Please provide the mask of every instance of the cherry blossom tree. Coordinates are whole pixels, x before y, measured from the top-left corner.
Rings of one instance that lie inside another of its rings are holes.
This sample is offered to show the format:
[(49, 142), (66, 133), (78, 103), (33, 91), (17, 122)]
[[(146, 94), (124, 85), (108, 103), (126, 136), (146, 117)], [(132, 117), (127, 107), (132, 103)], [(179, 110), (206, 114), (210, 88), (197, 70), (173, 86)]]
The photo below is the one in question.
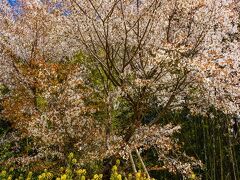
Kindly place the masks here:
[[(90, 159), (106, 157), (113, 154), (119, 154), (132, 160), (131, 152), (136, 152), (141, 161), (140, 148), (156, 147), (159, 157), (166, 162), (167, 168), (174, 172), (173, 163), (179, 169), (186, 167), (189, 175), (189, 164), (184, 165), (174, 159), (167, 158), (169, 150), (176, 148), (174, 141), (170, 138), (180, 127), (171, 125), (161, 127), (157, 125), (163, 116), (169, 112), (187, 106), (194, 113), (204, 114), (209, 107), (213, 106), (227, 113), (239, 113), (239, 41), (230, 38), (235, 36), (238, 31), (237, 27), (238, 15), (236, 10), (239, 4), (232, 0), (188, 0), (184, 1), (174, 0), (72, 0), (62, 1), (60, 7), (54, 8), (54, 2), (45, 2), (34, 0), (27, 2), (21, 0), (19, 13), (13, 15), (13, 10), (6, 4), (1, 4), (0, 26), (0, 46), (1, 54), (0, 81), (12, 90), (12, 97), (18, 96), (17, 92), (22, 92), (20, 101), (13, 98), (5, 101), (5, 113), (21, 128), (45, 145), (65, 144), (68, 138), (80, 151), (88, 146), (93, 148), (89, 151)], [(102, 101), (106, 106), (108, 115), (104, 123), (100, 125), (91, 115), (97, 110), (86, 105), (84, 101), (92, 92), (102, 94)], [(112, 112), (121, 108), (119, 104), (123, 101), (128, 105), (132, 115), (123, 122), (128, 125), (121, 131), (109, 129), (116, 118), (112, 116)], [(72, 71), (65, 66), (69, 73), (65, 77), (65, 84), (59, 82), (57, 70), (62, 62), (70, 63), (81, 50), (87, 60), (87, 64), (72, 66)], [(143, 125), (143, 119), (150, 110), (153, 100), (157, 105), (158, 114), (149, 124)], [(87, 82), (85, 74), (86, 70), (97, 72), (100, 78), (100, 83)], [(44, 106), (48, 104), (46, 109), (39, 109), (39, 102)], [(12, 112), (14, 104), (19, 108)], [(23, 97), (28, 97), (29, 101), (25, 101)], [(64, 14), (65, 9), (70, 13)], [(20, 118), (13, 117), (18, 114)], [(84, 88), (79, 88), (82, 83)], [(93, 84), (90, 89), (89, 84)]]
[[(236, 112), (238, 108), (236, 99), (239, 92), (238, 75), (239, 77), (238, 69), (239, 65), (238, 54), (239, 43), (235, 39), (231, 42), (226, 40), (231, 35), (237, 33), (237, 25), (238, 15), (234, 8), (238, 5), (235, 1), (220, 1), (216, 0), (208, 1), (179, 1), (175, 0), (171, 1), (112, 1), (108, 2), (102, 1), (81, 1), (72, 0), (72, 5), (76, 8), (71, 11), (74, 15), (79, 39), (83, 44), (87, 53), (92, 57), (115, 87), (124, 94), (131, 104), (139, 110), (144, 111), (144, 108), (149, 104), (148, 100), (154, 95), (158, 98), (163, 110), (167, 109), (171, 109), (182, 105), (186, 98), (195, 93), (188, 93), (194, 89), (198, 89), (196, 94), (198, 94), (197, 100), (201, 107), (206, 107), (202, 103), (215, 106), (229, 112)], [(135, 116), (135, 121), (139, 121), (141, 118), (141, 113)], [(197, 106), (195, 97), (191, 104)], [(199, 98), (203, 93), (207, 93), (202, 98)]]
[[(18, 8), (20, 9), (19, 14), (14, 14), (14, 10), (7, 4), (1, 4), (1, 10), (0, 20), (2, 25), (0, 29), (1, 34), (0, 39), (1, 58), (0, 59), (0, 72), (1, 76), (0, 81), (3, 86), (7, 87), (10, 91), (3, 99), (2, 104), (4, 109), (2, 115), (10, 121), (16, 129), (20, 131), (22, 137), (33, 137), (38, 153), (38, 157), (46, 156), (49, 154), (56, 155), (61, 158), (69, 152), (69, 147), (77, 149), (82, 149), (87, 152), (94, 146), (99, 146), (98, 137), (101, 141), (101, 128), (97, 127), (97, 123), (93, 120), (92, 115), (96, 110), (94, 107), (85, 104), (85, 98), (91, 95), (92, 90), (84, 84), (85, 69), (77, 63), (63, 63), (68, 59), (74, 55), (79, 49), (73, 39), (68, 38), (68, 31), (71, 27), (66, 18), (59, 9), (53, 9), (54, 3), (42, 3), (39, 1), (21, 1)], [(25, 164), (30, 162), (31, 160), (24, 157), (21, 161)]]
[(113, 97), (116, 99), (120, 97), (124, 98), (130, 105), (133, 113), (132, 119), (126, 121), (129, 125), (124, 134), (124, 139), (128, 142), (135, 133), (142, 125), (142, 120), (146, 113), (151, 107), (151, 103), (155, 97), (159, 109), (155, 119), (150, 122), (150, 125), (156, 124), (167, 112), (186, 106), (191, 109), (192, 113), (199, 113), (204, 115), (211, 106), (221, 110), (229, 114), (239, 113), (239, 41), (229, 38), (238, 32), (237, 25), (239, 16), (236, 10), (239, 4), (235, 1), (226, 1), (214, 0), (206, 1), (202, 0), (196, 1), (180, 1), (176, 0), (164, 1), (152, 0), (148, 1), (140, 0), (133, 1), (115, 0), (110, 1), (70, 0), (72, 7), (72, 14), (76, 15), (71, 17), (76, 24), (78, 40), (83, 44), (83, 48), (93, 61), (100, 74), (107, 77), (114, 87)]
[(136, 127), (139, 126), (144, 113), (148, 109), (152, 96), (156, 97), (159, 105), (159, 115), (150, 123), (153, 124), (159, 120), (163, 113), (176, 108), (181, 107), (185, 103), (191, 108), (193, 112), (202, 113), (206, 112), (206, 107), (213, 106), (222, 110), (227, 113), (237, 113), (239, 107), (237, 99), (239, 95), (239, 50), (238, 52), (239, 44), (235, 39), (231, 42), (226, 40), (231, 35), (237, 33), (237, 25), (238, 15), (235, 10), (238, 4), (234, 1), (220, 1), (216, 0), (208, 1), (137, 1), (112, 1), (108, 2), (102, 1), (79, 1), (73, 0), (71, 1), (73, 7), (72, 12), (75, 16), (71, 17), (76, 24), (77, 32), (79, 41), (85, 46), (85, 50), (116, 88), (120, 96), (124, 96), (133, 107), (134, 115), (132, 122)]

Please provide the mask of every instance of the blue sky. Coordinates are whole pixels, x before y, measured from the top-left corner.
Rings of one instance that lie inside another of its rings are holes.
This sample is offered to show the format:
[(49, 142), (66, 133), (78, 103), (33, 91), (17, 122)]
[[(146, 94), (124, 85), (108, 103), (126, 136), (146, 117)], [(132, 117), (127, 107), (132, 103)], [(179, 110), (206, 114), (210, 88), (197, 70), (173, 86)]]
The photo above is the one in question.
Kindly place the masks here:
[(7, 0), (11, 6), (15, 6), (19, 3), (18, 2), (17, 0)]
[[(17, 14), (20, 13), (20, 9), (18, 8), (19, 2), (18, 0), (7, 0), (9, 4), (13, 7), (14, 7), (15, 11)], [(62, 7), (62, 3), (60, 1), (59, 3), (55, 3), (55, 5), (50, 9), (49, 9), (51, 13), (51, 10), (57, 8), (55, 9), (60, 9)], [(63, 15), (65, 15), (66, 16), (71, 14), (71, 11), (65, 9), (64, 11), (63, 9)], [(0, 1), (1, 3), (1, 0)]]

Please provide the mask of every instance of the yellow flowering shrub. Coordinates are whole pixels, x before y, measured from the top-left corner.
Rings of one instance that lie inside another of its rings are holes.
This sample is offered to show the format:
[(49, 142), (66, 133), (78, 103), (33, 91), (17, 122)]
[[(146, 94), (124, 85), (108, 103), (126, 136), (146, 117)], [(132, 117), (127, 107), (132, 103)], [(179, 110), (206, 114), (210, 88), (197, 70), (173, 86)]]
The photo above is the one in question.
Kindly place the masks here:
[[(55, 180), (53, 179), (60, 180), (102, 180), (104, 175), (105, 174), (89, 174), (86, 169), (80, 168), (76, 166), (77, 160), (74, 156), (74, 154), (70, 153), (67, 158), (68, 164), (64, 167), (60, 167), (58, 171), (56, 172), (46, 169), (41, 173), (37, 174), (34, 172), (28, 171), (24, 176), (23, 174), (17, 175), (14, 173), (18, 170), (11, 168), (8, 169), (10, 170), (2, 170), (0, 173), (0, 180), (36, 180), (34, 179), (41, 180)], [(138, 173), (134, 174), (130, 174), (126, 175), (119, 172), (120, 160), (116, 160), (116, 164), (112, 167), (110, 180), (149, 180), (145, 174), (140, 172), (140, 170)]]

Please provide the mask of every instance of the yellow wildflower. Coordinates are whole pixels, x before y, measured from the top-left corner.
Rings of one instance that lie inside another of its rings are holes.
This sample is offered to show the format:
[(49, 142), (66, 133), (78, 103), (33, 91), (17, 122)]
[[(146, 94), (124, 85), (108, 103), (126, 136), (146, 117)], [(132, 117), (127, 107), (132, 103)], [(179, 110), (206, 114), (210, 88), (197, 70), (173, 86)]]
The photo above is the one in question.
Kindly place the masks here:
[(47, 178), (51, 179), (53, 176), (54, 175), (50, 172), (49, 172), (46, 174)]
[(85, 173), (86, 175), (86, 169), (82, 169), (84, 175)]
[(69, 159), (72, 159), (74, 156), (75, 155), (71, 152), (68, 156)]
[(28, 178), (31, 178), (33, 173), (30, 171), (28, 174)]
[(64, 171), (64, 167), (60, 167), (60, 172), (63, 172)]
[(117, 166), (115, 164), (112, 168), (113, 173), (115, 171), (117, 171)]
[(78, 169), (77, 171), (76, 169), (76, 174), (80, 176), (82, 173), (82, 169)]
[(74, 157), (74, 159), (72, 159), (72, 163), (75, 164), (77, 163), (77, 161)]
[(136, 174), (136, 178), (140, 178), (141, 177), (141, 173), (139, 172), (137, 173)]
[(61, 180), (66, 180), (67, 179), (67, 175), (65, 174), (61, 176)]
[(42, 173), (42, 178), (45, 178), (46, 177), (46, 173)]
[(6, 176), (7, 173), (4, 169), (1, 173), (2, 176)]
[(116, 161), (116, 165), (119, 166), (120, 164), (120, 160), (118, 158)]
[(192, 172), (191, 178), (192, 180), (196, 179), (196, 175), (193, 173)]
[(117, 180), (122, 180), (122, 178), (121, 174), (118, 174), (117, 176)]
[(98, 175), (96, 173), (93, 178), (94, 179), (98, 179)]

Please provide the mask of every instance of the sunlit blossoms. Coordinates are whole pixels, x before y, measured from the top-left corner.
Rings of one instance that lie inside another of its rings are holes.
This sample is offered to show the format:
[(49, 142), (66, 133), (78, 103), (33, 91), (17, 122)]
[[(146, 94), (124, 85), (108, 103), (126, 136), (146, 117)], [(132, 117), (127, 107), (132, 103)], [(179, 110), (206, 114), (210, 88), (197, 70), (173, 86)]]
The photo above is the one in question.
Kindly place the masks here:
[[(107, 76), (115, 86), (120, 86), (122, 91), (134, 101), (137, 101), (133, 98), (140, 98), (142, 104), (147, 96), (156, 96), (162, 106), (181, 106), (184, 99), (188, 99), (190, 106), (194, 111), (202, 107), (214, 106), (228, 113), (236, 113), (238, 108), (239, 88), (239, 43), (235, 37), (238, 31), (237, 26), (238, 15), (236, 10), (239, 5), (234, 1), (224, 1), (216, 0), (206, 1), (202, 0), (196, 1), (179, 1), (175, 0), (167, 1), (87, 1), (79, 1), (74, 0), (70, 1), (75, 8), (72, 10), (78, 30), (77, 36), (84, 46), (86, 50), (104, 71)], [(202, 97), (190, 97), (193, 90)], [(204, 112), (204, 108), (200, 109)]]
[[(17, 13), (6, 3), (0, 4), (0, 83), (10, 91), (3, 98), (3, 115), (20, 131), (22, 135), (32, 137), (39, 154), (46, 156), (50, 154), (62, 158), (66, 152), (70, 151), (69, 147), (80, 154), (82, 163), (94, 160), (100, 160), (115, 155), (130, 160), (134, 169), (135, 164), (132, 158), (132, 153), (136, 153), (147, 175), (147, 170), (139, 153), (139, 149), (146, 150), (152, 148), (157, 152), (158, 160), (164, 163), (163, 167), (175, 173), (179, 171), (186, 176), (192, 173), (192, 166), (202, 164), (184, 154), (179, 155), (179, 143), (172, 138), (175, 132), (179, 132), (180, 127), (169, 124), (165, 126), (160, 126), (163, 115), (187, 107), (191, 113), (205, 115), (209, 108), (213, 107), (227, 114), (239, 114), (240, 81), (240, 47), (238, 23), (239, 17), (239, 3), (232, 0), (187, 0), (183, 1), (177, 0), (71, 0), (61, 1), (56, 7), (56, 2), (31, 0), (33, 1), (21, 1)], [(143, 121), (152, 111), (156, 112), (149, 122)]]

